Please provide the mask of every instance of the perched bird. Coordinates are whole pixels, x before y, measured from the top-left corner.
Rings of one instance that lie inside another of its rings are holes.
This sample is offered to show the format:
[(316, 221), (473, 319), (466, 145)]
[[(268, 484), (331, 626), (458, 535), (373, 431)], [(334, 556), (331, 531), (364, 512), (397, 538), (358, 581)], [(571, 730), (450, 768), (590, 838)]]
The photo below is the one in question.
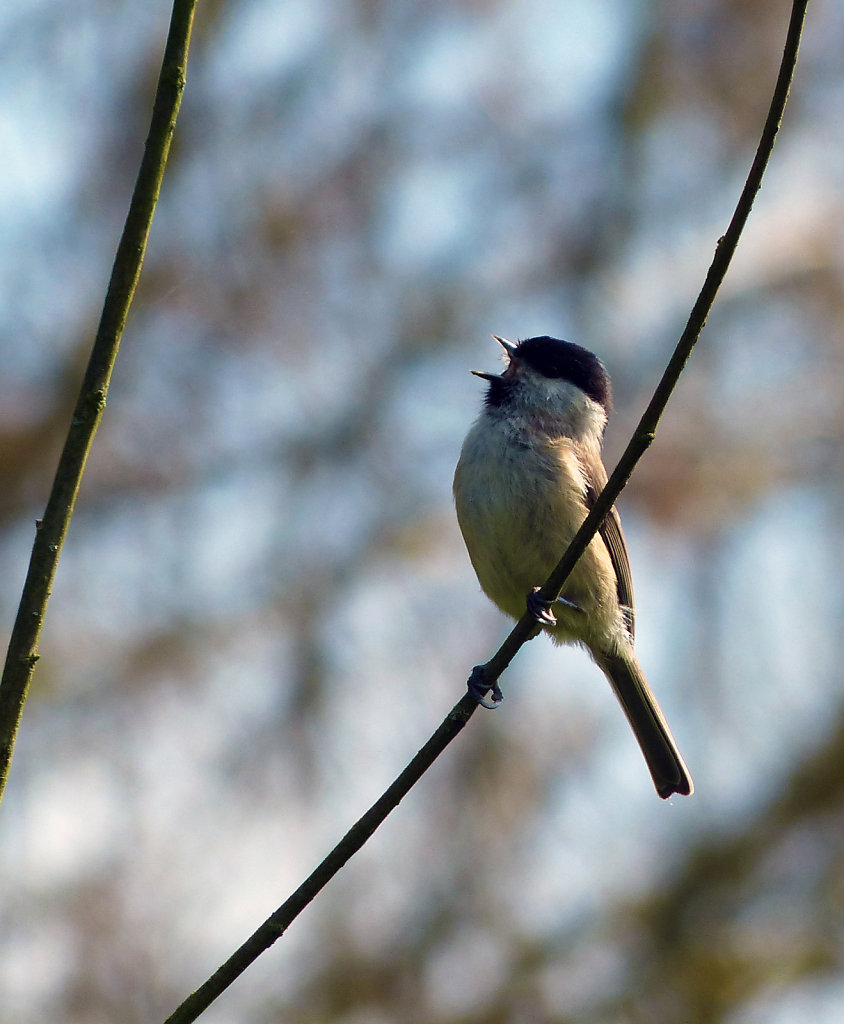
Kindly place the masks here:
[[(609, 376), (597, 356), (577, 344), (544, 336), (513, 343), (494, 335), (506, 352), (507, 366), (501, 374), (471, 371), (488, 382), (484, 408), (465, 439), (453, 481), (458, 522), (472, 563), (483, 591), (502, 611), (519, 620), (527, 607), (556, 644), (579, 644), (585, 647), (611, 684), (638, 741), (660, 797), (691, 794), (694, 786), (667, 724), (634, 653), (634, 600), (629, 558), (618, 514), (614, 507), (568, 577), (559, 599), (548, 607), (535, 594), (563, 554), (608, 479), (601, 457), (602, 438), (612, 404)], [(503, 698), (498, 686), (492, 688), (493, 704), (483, 699), (488, 687), (475, 672), (469, 682), (469, 691), (484, 706), (494, 706)]]

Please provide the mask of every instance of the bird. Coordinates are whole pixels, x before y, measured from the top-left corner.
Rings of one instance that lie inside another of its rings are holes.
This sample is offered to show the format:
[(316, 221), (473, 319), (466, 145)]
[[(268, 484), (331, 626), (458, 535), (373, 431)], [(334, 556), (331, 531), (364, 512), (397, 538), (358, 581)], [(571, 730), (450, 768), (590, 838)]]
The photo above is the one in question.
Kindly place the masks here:
[[(482, 410), (465, 438), (455, 472), (453, 488), (458, 524), (481, 589), (500, 610), (518, 621), (528, 608), (538, 625), (558, 645), (571, 644), (583, 646), (607, 678), (633, 730), (660, 798), (694, 793), (693, 781), (634, 651), (635, 613), (630, 561), (618, 511), (613, 507), (570, 573), (556, 602), (542, 602), (537, 593), (564, 553), (606, 483), (607, 473), (602, 458), (603, 435), (612, 407), (611, 380), (602, 362), (588, 348), (546, 335), (515, 342), (493, 335), (504, 350), (505, 369), (499, 374), (473, 370), (488, 385)], [(490, 687), (477, 666), (468, 682), (469, 694), (486, 707), (496, 707), (503, 697), (497, 682), (491, 689), (492, 701), (484, 698)]]

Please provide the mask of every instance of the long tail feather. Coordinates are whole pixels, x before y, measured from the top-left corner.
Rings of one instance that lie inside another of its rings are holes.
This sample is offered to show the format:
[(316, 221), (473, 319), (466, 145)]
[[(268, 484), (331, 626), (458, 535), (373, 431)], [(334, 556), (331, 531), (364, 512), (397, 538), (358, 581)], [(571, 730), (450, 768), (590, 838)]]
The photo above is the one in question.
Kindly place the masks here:
[(694, 790), (693, 783), (656, 699), (649, 686), (641, 669), (632, 654), (597, 655), (596, 660), (610, 682), (632, 728), (646, 761), (659, 796), (665, 799), (673, 794), (690, 795)]

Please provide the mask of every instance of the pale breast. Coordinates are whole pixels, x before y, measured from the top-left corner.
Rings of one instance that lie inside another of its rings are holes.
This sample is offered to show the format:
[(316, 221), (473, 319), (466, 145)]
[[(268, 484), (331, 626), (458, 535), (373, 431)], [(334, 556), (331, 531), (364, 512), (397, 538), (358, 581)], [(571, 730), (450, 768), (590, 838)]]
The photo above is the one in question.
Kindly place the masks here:
[[(558, 561), (587, 514), (584, 499), (586, 485), (576, 446), (568, 437), (528, 444), (501, 444), (494, 431), (473, 429), (467, 438), (455, 476), (455, 495), (459, 525), (482, 589), (497, 606), (516, 619), (524, 613), (526, 594), (534, 587), (542, 584)], [(555, 608), (559, 623), (554, 638), (562, 642), (588, 638), (595, 631), (604, 635), (606, 628), (615, 629), (618, 615), (613, 568), (602, 540), (595, 538), (564, 586), (563, 595), (580, 606), (581, 614)]]

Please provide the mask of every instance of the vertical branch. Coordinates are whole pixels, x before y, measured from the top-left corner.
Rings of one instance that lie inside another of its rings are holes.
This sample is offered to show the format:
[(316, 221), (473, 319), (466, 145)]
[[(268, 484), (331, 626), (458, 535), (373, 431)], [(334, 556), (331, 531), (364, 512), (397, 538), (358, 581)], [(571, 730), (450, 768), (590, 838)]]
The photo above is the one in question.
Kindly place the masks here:
[(175, 0), (152, 113), (151, 124), (123, 232), (119, 242), (96, 336), (43, 518), (36, 523), (37, 530), (16, 620), (12, 632), (0, 685), (0, 800), (4, 791), (16, 736), (38, 655), (38, 644), (57, 564), (73, 511), (86, 461), (104, 409), (111, 376), (131, 302), (138, 281), (183, 92), (192, 23), (196, 0)]

